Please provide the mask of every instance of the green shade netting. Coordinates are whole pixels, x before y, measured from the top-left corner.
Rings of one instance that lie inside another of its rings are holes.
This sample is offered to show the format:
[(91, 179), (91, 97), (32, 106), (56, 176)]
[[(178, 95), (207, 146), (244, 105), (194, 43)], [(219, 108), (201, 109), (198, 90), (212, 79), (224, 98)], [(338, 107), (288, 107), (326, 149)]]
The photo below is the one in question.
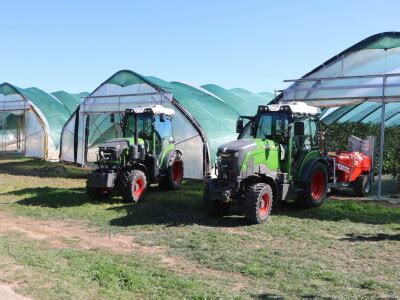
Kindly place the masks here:
[(400, 43), (399, 34), (398, 32), (385, 32), (383, 33), (377, 34), (370, 37), (366, 39), (352, 47), (347, 50), (347, 52), (356, 51), (366, 49), (390, 49), (398, 47), (400, 47)]
[(64, 91), (58, 91), (56, 92), (50, 93), (66, 106), (71, 115), (73, 113), (81, 102), (81, 98), (89, 95), (89, 93), (85, 92), (77, 94), (71, 94)]
[(273, 93), (267, 92), (261, 92), (256, 94), (261, 97), (270, 102), (271, 101), (275, 98), (275, 95)]
[(233, 140), (237, 138), (236, 130), (236, 121), (239, 115), (237, 111), (224, 102), (194, 87), (182, 83), (174, 82), (167, 82), (155, 77), (150, 76), (146, 77), (150, 82), (168, 92), (172, 93), (175, 100), (193, 116), (204, 132), (209, 144), (212, 162), (216, 157), (216, 153), (219, 146), (224, 143)]
[(141, 76), (141, 75), (128, 71), (122, 71), (117, 73), (106, 81), (105, 83), (117, 85), (123, 87), (129, 86), (130, 85), (137, 84), (146, 83), (146, 79)]
[(18, 93), (18, 90), (11, 85), (9, 84), (5, 83), (0, 85), (0, 94), (2, 94), (6, 96)]
[(64, 125), (70, 116), (70, 113), (66, 107), (61, 103), (45, 92), (39, 89), (35, 88), (28, 88), (24, 89), (20, 88), (16, 88), (24, 97), (30, 101), (37, 107), (47, 120), (50, 130), (49, 134), (57, 148), (60, 143), (60, 138), (62, 129)]
[(236, 110), (239, 114), (243, 116), (254, 115), (257, 111), (258, 105), (254, 102), (249, 103), (249, 102), (235, 94), (217, 85), (212, 84), (208, 84), (201, 87), (205, 89), (218, 97), (228, 104), (231, 107)]
[(245, 89), (241, 88), (235, 88), (230, 90), (228, 90), (243, 99), (250, 105), (250, 104), (258, 107), (260, 105), (265, 105), (269, 103), (271, 101), (268, 101), (264, 98)]

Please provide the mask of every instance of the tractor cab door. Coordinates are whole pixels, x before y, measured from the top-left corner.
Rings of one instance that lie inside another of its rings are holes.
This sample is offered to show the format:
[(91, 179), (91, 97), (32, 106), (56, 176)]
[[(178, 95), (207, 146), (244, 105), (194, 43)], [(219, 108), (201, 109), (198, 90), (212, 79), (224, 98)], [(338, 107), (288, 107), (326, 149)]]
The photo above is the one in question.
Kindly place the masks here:
[(318, 127), (319, 125), (316, 119), (310, 118), (304, 118), (300, 119), (297, 119), (294, 124), (294, 130), (292, 146), (292, 151), (291, 174), (296, 175), (302, 164), (305, 158), (311, 154), (319, 151), (318, 132)]
[(171, 117), (160, 115), (155, 115), (153, 120), (154, 120), (153, 126), (154, 130), (155, 138), (155, 151), (156, 155), (160, 155), (163, 149), (167, 147), (168, 145), (169, 144), (174, 142), (173, 136), (172, 125), (172, 121)]

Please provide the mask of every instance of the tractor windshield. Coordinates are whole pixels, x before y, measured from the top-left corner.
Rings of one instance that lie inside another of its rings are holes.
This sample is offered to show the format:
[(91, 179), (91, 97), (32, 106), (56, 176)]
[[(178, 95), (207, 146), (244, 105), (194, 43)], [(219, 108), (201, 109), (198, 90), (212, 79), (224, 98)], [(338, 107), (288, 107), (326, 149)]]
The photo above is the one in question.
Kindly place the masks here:
[[(171, 118), (167, 116), (162, 118), (158, 115), (146, 114), (136, 114), (137, 121), (137, 125), (138, 137), (144, 140), (149, 149), (146, 150), (159, 154), (161, 150), (172, 138), (172, 127)], [(135, 133), (135, 115), (132, 114), (127, 116), (124, 132), (124, 137), (133, 137)]]
[(280, 112), (270, 112), (261, 114), (256, 122), (256, 127), (254, 131), (254, 137), (264, 139), (275, 139), (282, 136), (287, 132), (289, 123), (289, 114)]

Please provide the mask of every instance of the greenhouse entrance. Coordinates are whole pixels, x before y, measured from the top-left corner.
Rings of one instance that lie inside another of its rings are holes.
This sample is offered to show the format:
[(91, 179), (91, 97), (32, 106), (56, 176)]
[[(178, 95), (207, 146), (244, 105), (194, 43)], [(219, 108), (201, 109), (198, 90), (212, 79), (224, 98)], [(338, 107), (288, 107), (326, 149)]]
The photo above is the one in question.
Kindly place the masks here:
[(8, 111), (0, 111), (0, 155), (4, 156), (9, 155), (25, 156), (25, 141), (26, 137), (25, 130), (25, 118), (23, 112), (19, 113), (12, 112)]

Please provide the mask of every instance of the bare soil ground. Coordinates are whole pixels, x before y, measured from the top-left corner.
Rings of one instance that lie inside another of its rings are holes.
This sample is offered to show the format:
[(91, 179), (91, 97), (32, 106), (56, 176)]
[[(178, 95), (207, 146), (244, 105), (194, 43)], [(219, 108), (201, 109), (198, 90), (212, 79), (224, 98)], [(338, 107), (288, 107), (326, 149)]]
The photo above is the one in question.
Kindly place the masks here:
[(11, 287), (1, 284), (0, 285), (0, 299), (9, 300), (26, 300), (30, 298), (28, 298), (16, 293)]

